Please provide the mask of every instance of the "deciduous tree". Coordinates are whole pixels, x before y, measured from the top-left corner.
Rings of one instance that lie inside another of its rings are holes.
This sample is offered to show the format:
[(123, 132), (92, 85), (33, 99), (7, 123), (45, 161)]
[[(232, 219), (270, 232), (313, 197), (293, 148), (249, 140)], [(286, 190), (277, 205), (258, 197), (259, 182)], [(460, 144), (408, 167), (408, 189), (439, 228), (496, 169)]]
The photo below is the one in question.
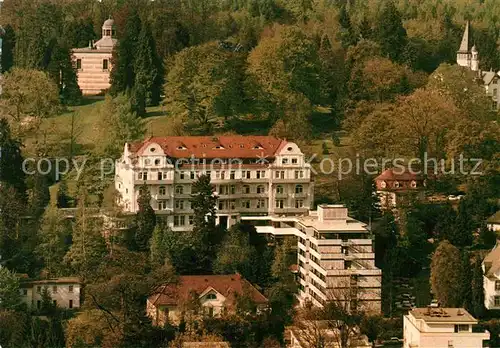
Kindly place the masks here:
[(436, 298), (443, 307), (458, 307), (462, 305), (461, 300), (461, 285), (460, 281), (462, 272), (461, 265), (462, 264), (459, 250), (445, 239), (438, 246), (432, 257), (431, 268), (431, 283), (432, 291)]

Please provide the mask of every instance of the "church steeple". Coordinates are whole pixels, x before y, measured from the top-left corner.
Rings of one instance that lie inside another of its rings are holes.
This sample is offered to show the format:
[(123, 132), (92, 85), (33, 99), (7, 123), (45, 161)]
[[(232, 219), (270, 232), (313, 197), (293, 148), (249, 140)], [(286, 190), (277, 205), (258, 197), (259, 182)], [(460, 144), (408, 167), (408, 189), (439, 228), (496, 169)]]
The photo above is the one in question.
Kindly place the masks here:
[(466, 67), (471, 68), (471, 61), (472, 55), (470, 51), (469, 50), (469, 29), (470, 25), (469, 21), (467, 21), (463, 36), (459, 50), (457, 52), (457, 63), (458, 65)]

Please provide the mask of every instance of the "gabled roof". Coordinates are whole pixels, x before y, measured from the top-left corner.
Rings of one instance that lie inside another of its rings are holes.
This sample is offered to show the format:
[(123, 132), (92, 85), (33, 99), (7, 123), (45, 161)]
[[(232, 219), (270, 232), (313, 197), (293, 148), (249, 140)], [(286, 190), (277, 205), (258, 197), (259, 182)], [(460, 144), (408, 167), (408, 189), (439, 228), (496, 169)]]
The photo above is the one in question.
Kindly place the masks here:
[(489, 278), (494, 277), (499, 273), (500, 269), (500, 248), (498, 244), (492, 249), (492, 251), (491, 252), (487, 254), (483, 261), (483, 263), (485, 270), (485, 276)]
[(491, 71), (487, 71), (489, 72), (483, 72), (482, 75), (483, 82), (485, 85), (489, 85), (497, 74), (498, 73)]
[(385, 181), (403, 181), (422, 180), (422, 177), (419, 175), (411, 172), (405, 169), (405, 170), (396, 169), (394, 168), (390, 168), (381, 173), (378, 177), (375, 178), (376, 181), (382, 180)]
[(166, 155), (172, 158), (204, 158), (237, 158), (241, 159), (250, 158), (273, 158), (287, 143), (288, 141), (269, 136), (235, 136), (183, 136), (161, 137), (152, 137), (142, 142), (128, 144), (130, 152), (136, 155), (142, 155), (145, 149), (152, 144), (157, 144), (162, 148)]
[(487, 219), (487, 223), (492, 224), (500, 224), (500, 210), (498, 211)]
[(235, 294), (248, 296), (257, 304), (264, 304), (268, 302), (267, 298), (262, 295), (252, 284), (238, 274), (231, 275), (194, 275), (180, 276), (177, 284), (169, 284), (162, 286), (157, 293), (149, 297), (149, 301), (154, 305), (178, 305), (189, 300), (193, 293), (199, 296), (204, 293), (209, 289), (212, 289), (226, 297), (226, 301), (234, 301)]

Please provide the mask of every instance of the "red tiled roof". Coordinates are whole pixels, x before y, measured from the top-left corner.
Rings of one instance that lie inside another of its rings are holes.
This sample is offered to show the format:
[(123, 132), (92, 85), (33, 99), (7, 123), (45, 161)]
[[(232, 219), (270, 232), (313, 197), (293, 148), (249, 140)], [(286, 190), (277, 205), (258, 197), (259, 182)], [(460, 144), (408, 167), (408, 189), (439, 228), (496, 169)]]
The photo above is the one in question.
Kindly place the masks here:
[(238, 274), (231, 275), (196, 275), (180, 276), (177, 284), (166, 285), (160, 288), (159, 292), (149, 297), (149, 301), (155, 305), (177, 305), (189, 299), (193, 292), (200, 295), (208, 289), (213, 289), (230, 300), (234, 299), (234, 294), (243, 294), (249, 296), (256, 304), (265, 304), (268, 300), (249, 282)]
[(377, 181), (381, 180), (388, 181), (405, 181), (420, 180), (422, 179), (420, 175), (412, 173), (406, 169), (403, 170), (399, 169), (392, 168), (386, 170), (379, 175), (379, 176), (374, 179)]
[(288, 143), (288, 141), (269, 136), (173, 136), (171, 137), (152, 137), (141, 142), (129, 144), (129, 150), (136, 155), (141, 155), (144, 150), (152, 143), (157, 143), (170, 158), (189, 158), (193, 156), (196, 158), (271, 158)]

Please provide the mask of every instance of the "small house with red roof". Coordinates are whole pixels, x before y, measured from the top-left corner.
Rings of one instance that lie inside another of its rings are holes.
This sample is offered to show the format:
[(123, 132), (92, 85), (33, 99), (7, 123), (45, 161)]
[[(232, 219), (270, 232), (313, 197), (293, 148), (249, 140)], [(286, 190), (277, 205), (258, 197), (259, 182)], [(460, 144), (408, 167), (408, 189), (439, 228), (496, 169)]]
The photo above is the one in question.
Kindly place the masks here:
[(400, 206), (406, 203), (412, 198), (423, 199), (425, 194), (424, 190), (425, 186), (425, 181), (422, 175), (419, 174), (415, 171), (410, 170), (407, 168), (391, 168), (382, 172), (379, 176), (375, 178), (375, 182), (378, 194), (380, 198), (382, 209), (392, 209)]
[(243, 297), (249, 298), (255, 304), (258, 311), (265, 309), (268, 303), (267, 298), (263, 295), (249, 282), (239, 274), (234, 274), (230, 275), (188, 275), (179, 277), (178, 283), (161, 286), (156, 293), (150, 296), (147, 301), (147, 314), (152, 320), (154, 325), (162, 326), (169, 322), (174, 323), (179, 323), (183, 316), (191, 312), (195, 312), (192, 314), (204, 314), (210, 316), (219, 316), (225, 313), (233, 313), (236, 309), (238, 298)]

